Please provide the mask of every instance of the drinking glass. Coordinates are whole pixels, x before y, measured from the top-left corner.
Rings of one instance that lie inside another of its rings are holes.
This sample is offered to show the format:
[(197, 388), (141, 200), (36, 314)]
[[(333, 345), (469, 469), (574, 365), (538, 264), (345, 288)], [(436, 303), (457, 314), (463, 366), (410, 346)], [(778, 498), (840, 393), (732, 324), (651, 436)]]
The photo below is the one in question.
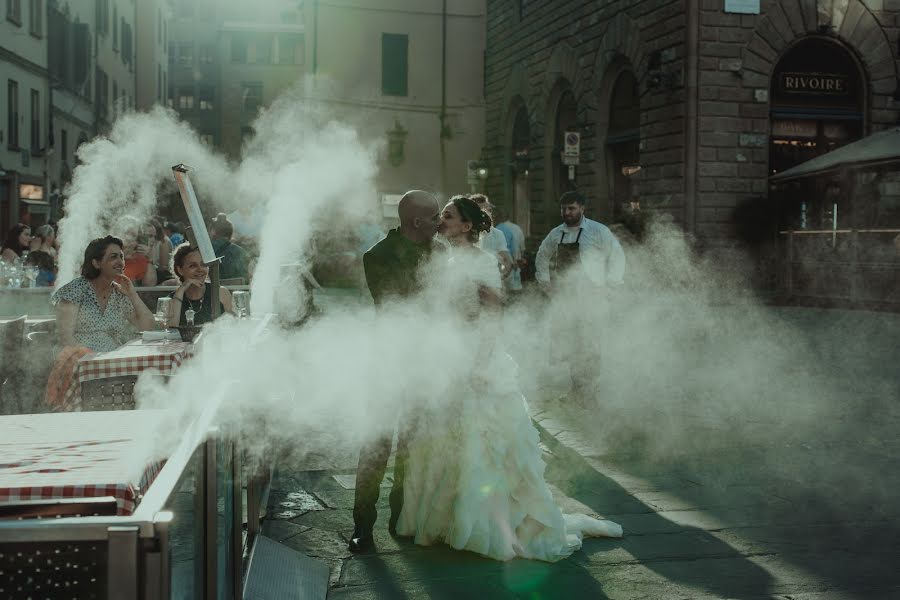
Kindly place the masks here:
[(249, 292), (240, 290), (232, 292), (233, 303), (235, 311), (240, 319), (242, 319), (249, 315), (249, 306), (250, 296)]
[(159, 329), (166, 331), (168, 330), (167, 324), (171, 302), (172, 299), (168, 297), (160, 297), (157, 301), (156, 313), (155, 313), (154, 318), (158, 325)]

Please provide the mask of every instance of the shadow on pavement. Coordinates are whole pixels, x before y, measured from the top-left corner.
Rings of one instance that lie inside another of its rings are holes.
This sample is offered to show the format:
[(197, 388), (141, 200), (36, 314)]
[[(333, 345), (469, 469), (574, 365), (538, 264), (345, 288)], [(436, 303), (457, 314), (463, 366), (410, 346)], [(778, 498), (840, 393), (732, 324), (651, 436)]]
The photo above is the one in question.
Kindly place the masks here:
[[(547, 467), (546, 478), (568, 496), (592, 510), (621, 524), (626, 535), (621, 541), (586, 539), (582, 552), (574, 555), (572, 561), (581, 564), (602, 582), (608, 580), (615, 585), (631, 586), (634, 594), (644, 584), (657, 592), (669, 588), (679, 597), (692, 590), (699, 590), (703, 595), (741, 599), (769, 597), (772, 593), (773, 578), (767, 571), (745, 557), (735, 548), (700, 528), (675, 524), (657, 513), (657, 509), (640, 501), (612, 479), (603, 475), (580, 455), (562, 444), (536, 423), (542, 439), (552, 452)], [(663, 582), (648, 575), (648, 570), (662, 577)], [(575, 512), (578, 507), (564, 508), (564, 512)], [(646, 535), (635, 531), (650, 532), (660, 535)]]

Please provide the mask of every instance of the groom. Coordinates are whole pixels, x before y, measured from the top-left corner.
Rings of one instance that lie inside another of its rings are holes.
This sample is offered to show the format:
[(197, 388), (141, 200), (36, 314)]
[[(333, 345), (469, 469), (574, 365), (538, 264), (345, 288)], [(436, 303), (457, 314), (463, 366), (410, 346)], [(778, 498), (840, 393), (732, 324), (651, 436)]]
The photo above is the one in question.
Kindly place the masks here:
[[(440, 221), (440, 206), (436, 198), (428, 192), (414, 190), (406, 193), (398, 204), (400, 227), (390, 231), (386, 238), (376, 244), (364, 254), (363, 259), (366, 281), (377, 308), (388, 304), (393, 300), (408, 299), (421, 290), (417, 270), (430, 256), (432, 241)], [(393, 432), (391, 428), (360, 449), (353, 514), (354, 530), (348, 548), (354, 552), (365, 552), (374, 549), (373, 529), (377, 518), (376, 505), (392, 444)], [(401, 420), (396, 453), (394, 481), (389, 498), (390, 510), (389, 531), (393, 534), (402, 508), (404, 475), (406, 459), (406, 436)]]

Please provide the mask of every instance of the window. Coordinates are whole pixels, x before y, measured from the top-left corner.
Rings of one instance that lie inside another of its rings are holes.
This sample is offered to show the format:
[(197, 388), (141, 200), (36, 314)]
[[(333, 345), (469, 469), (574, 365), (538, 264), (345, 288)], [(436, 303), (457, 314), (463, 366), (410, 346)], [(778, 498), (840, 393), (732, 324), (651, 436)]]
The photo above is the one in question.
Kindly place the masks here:
[(32, 89), (30, 98), (31, 102), (31, 150), (33, 154), (38, 154), (41, 149), (40, 122), (40, 114), (41, 110), (40, 101), (40, 91)]
[(7, 103), (8, 111), (7, 140), (8, 148), (14, 151), (18, 149), (19, 136), (18, 131), (19, 120), (18, 105), (19, 96), (18, 95), (18, 83), (12, 80), (8, 80), (8, 98)]
[(160, 100), (162, 103), (166, 98), (166, 90), (168, 90), (167, 79), (167, 72), (164, 71), (162, 75), (162, 86)]
[(30, 35), (40, 38), (43, 34), (43, 21), (42, 0), (29, 0), (30, 16)]
[(178, 53), (178, 63), (182, 65), (193, 65), (194, 59), (194, 46), (192, 42), (179, 44)]
[(179, 110), (184, 111), (194, 110), (194, 99), (193, 90), (189, 88), (180, 88), (178, 94), (178, 101), (177, 105)]
[(97, 30), (99, 34), (107, 34), (109, 30), (109, 0), (97, 0)]
[(112, 41), (112, 46), (114, 51), (118, 51), (119, 45), (119, 41), (118, 37), (119, 33), (118, 26), (118, 16), (117, 5), (114, 3), (113, 7), (112, 26), (113, 24)]
[(248, 61), (258, 64), (268, 64), (272, 62), (272, 52), (273, 36), (269, 35), (261, 34), (255, 36), (249, 50)]
[(198, 54), (198, 59), (199, 63), (204, 64), (212, 64), (214, 61), (214, 45), (210, 44), (204, 44), (199, 47)]
[(167, 88), (166, 105), (169, 108), (174, 108), (174, 100), (175, 92), (174, 88)]
[(122, 58), (123, 63), (129, 65), (130, 68), (133, 63), (133, 44), (132, 29), (130, 24), (126, 23), (124, 17), (121, 21), (121, 36)]
[(172, 42), (168, 47), (168, 60), (169, 64), (175, 64), (178, 53), (176, 45)]
[(67, 161), (68, 155), (68, 135), (67, 130), (63, 128), (60, 131), (60, 141), (61, 159), (63, 162)]
[(214, 104), (214, 88), (210, 86), (199, 86), (198, 93), (199, 109), (202, 111), (208, 111), (213, 110)]
[(162, 18), (162, 9), (160, 8), (158, 9), (157, 30), (157, 40), (158, 44), (162, 45), (163, 40), (162, 29), (163, 31)]
[(99, 115), (105, 118), (108, 113), (108, 78), (105, 72), (97, 67), (95, 75), (95, 81), (96, 93), (95, 97), (98, 109)]
[(262, 104), (262, 83), (245, 83), (242, 87), (242, 112), (257, 112)]
[(279, 64), (303, 64), (305, 61), (305, 41), (303, 35), (291, 34), (282, 34), (277, 37), (277, 55), (276, 62)]
[(251, 142), (255, 134), (254, 127), (244, 126), (241, 129), (241, 147), (244, 148)]
[(210, 133), (200, 133), (200, 140), (206, 145), (210, 147), (214, 147), (214, 135)]
[(19, 26), (21, 26), (21, 0), (6, 0), (6, 19), (14, 23)]
[(157, 98), (161, 103), (162, 97), (163, 84), (162, 77), (162, 67), (158, 63), (157, 68)]
[(238, 33), (231, 36), (231, 61), (235, 63), (246, 63), (248, 59), (248, 39), (246, 35)]
[(118, 113), (118, 107), (119, 109), (118, 102), (119, 97), (118, 90), (118, 85), (115, 79), (112, 83), (112, 105), (114, 114)]
[(390, 96), (408, 96), (408, 36), (401, 34), (391, 34), (383, 33), (382, 38), (382, 94)]

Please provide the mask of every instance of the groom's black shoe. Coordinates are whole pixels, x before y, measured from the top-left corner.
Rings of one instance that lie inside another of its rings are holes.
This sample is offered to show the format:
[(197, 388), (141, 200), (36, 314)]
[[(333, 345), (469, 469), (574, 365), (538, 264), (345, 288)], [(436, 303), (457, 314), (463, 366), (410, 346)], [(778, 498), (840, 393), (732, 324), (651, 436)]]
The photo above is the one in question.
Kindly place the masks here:
[(347, 548), (352, 552), (357, 553), (365, 553), (374, 551), (375, 545), (373, 534), (371, 531), (362, 533), (354, 531)]
[(396, 528), (399, 517), (399, 515), (391, 514), (389, 520), (388, 529), (390, 536), (396, 536), (397, 532)]

